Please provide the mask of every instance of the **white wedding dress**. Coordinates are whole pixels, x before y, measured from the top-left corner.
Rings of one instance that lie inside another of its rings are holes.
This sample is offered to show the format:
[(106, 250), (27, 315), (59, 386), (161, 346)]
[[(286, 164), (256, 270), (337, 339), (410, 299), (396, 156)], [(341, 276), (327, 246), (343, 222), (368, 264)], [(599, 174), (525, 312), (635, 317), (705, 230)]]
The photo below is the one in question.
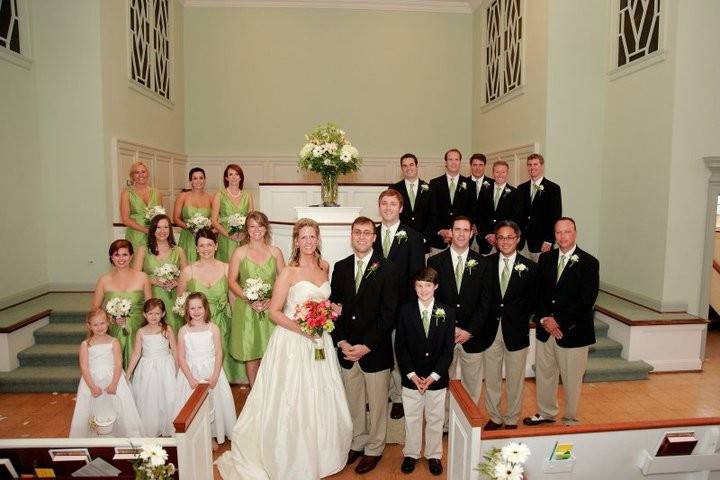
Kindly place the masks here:
[[(315, 480), (337, 473), (344, 468), (352, 438), (352, 423), (339, 370), (339, 365), (331, 337), (327, 333), (317, 342), (278, 326), (271, 336), (254, 385), (232, 433), (232, 449), (217, 460), (222, 479), (229, 480)], [(319, 286), (304, 280), (290, 286), (284, 312), (289, 318), (294, 318), (295, 306), (307, 300), (323, 300), (329, 298), (330, 286), (328, 281)], [(325, 360), (314, 360), (314, 349), (322, 344), (325, 354)]]

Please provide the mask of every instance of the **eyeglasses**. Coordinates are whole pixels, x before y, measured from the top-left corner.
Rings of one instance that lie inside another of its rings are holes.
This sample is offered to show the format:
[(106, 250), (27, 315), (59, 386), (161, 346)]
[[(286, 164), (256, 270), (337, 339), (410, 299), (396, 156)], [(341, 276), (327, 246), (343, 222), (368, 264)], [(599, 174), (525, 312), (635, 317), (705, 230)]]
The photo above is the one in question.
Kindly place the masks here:
[(375, 233), (375, 232), (371, 230), (352, 230), (352, 235), (359, 237), (370, 237), (376, 234)]
[(517, 239), (519, 237), (515, 236), (496, 236), (496, 240), (499, 241), (513, 241)]

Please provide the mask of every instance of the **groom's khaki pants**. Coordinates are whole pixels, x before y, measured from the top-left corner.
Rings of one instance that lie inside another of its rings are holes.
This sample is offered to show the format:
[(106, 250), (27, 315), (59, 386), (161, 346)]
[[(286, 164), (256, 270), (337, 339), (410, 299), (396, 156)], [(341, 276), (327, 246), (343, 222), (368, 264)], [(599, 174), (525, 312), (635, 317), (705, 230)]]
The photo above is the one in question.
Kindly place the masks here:
[[(341, 374), (345, 388), (350, 412), (353, 424), (353, 436), (351, 449), (357, 451), (364, 451), (364, 455), (377, 456), (382, 454), (384, 449), (387, 429), (388, 413), (388, 394), (390, 375), (389, 369), (378, 372), (370, 373), (363, 372), (358, 362), (355, 362), (350, 370), (341, 367)], [(369, 428), (367, 422), (365, 403), (369, 404)]]

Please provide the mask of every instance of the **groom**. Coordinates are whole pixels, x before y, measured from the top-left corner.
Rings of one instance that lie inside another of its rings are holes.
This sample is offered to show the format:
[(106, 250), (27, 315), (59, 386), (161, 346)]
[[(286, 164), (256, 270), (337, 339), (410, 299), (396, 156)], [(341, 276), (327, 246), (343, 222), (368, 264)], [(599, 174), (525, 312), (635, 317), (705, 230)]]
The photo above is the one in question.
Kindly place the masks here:
[[(335, 264), (332, 276), (330, 301), (340, 306), (341, 312), (331, 337), (338, 348), (339, 362), (353, 424), (353, 438), (347, 464), (349, 465), (362, 456), (354, 471), (362, 474), (373, 470), (381, 458), (385, 443), (388, 413), (388, 396), (390, 372), (394, 362), (390, 331), (394, 328), (394, 315), (398, 299), (397, 271), (391, 262), (384, 259), (381, 251), (372, 250), (376, 235), (374, 222), (366, 217), (357, 217), (351, 227), (351, 242), (353, 254)], [(366, 402), (369, 407), (369, 426), (366, 420)]]

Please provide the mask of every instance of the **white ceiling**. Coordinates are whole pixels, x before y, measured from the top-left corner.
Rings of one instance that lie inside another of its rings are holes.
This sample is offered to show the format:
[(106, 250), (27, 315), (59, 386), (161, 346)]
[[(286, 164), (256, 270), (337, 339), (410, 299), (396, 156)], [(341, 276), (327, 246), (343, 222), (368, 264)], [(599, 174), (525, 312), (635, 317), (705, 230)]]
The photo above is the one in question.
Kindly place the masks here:
[(304, 8), (336, 8), (370, 10), (413, 11), (456, 13), (471, 13), (480, 4), (481, 0), (179, 0), (187, 7), (281, 7)]

